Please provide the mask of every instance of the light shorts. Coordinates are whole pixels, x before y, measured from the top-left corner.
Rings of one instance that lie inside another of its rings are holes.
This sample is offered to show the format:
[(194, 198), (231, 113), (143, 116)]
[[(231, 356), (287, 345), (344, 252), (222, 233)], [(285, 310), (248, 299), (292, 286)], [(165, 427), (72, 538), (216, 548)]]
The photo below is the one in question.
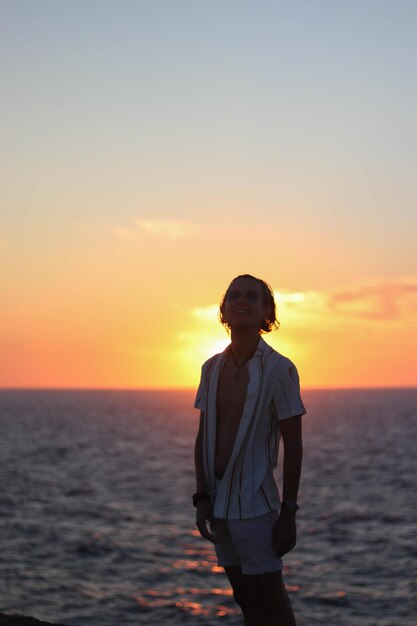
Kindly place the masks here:
[(215, 527), (214, 532), (217, 542), (215, 546), (219, 566), (225, 567), (229, 566), (241, 567), (242, 573), (251, 575), (282, 570), (282, 559), (273, 553), (273, 526), (278, 517), (278, 512), (271, 512), (255, 518), (234, 520), (215, 518)]

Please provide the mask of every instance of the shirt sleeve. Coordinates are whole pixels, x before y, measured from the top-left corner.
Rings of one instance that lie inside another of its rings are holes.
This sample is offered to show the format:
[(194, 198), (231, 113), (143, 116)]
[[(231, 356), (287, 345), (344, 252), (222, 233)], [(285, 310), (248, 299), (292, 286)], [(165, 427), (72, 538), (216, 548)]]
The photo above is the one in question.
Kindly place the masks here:
[(193, 407), (200, 410), (205, 410), (206, 398), (205, 386), (204, 365), (202, 369), (200, 383), (197, 391)]
[(306, 410), (302, 401), (300, 393), (300, 386), (298, 373), (294, 364), (289, 362), (280, 375), (278, 381), (272, 400), (272, 408), (278, 420), (283, 420), (294, 416), (306, 414)]

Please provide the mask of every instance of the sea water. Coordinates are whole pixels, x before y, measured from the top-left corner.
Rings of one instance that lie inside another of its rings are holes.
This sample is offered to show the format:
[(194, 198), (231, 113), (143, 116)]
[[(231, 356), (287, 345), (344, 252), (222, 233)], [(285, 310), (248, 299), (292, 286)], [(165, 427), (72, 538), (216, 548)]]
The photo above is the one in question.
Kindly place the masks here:
[[(191, 495), (194, 490), (193, 447), (198, 421), (191, 392), (11, 390), (0, 391), (1, 472), (0, 477), (0, 610), (78, 626), (203, 625), (235, 625), (243, 623), (223, 571), (218, 567), (211, 544), (201, 539), (195, 529)], [(308, 413), (303, 419), (305, 451), (298, 518), (298, 545), (285, 559), (284, 578), (299, 626), (415, 626), (417, 622), (417, 498), (416, 493), (417, 389), (386, 390), (307, 390), (302, 394)]]

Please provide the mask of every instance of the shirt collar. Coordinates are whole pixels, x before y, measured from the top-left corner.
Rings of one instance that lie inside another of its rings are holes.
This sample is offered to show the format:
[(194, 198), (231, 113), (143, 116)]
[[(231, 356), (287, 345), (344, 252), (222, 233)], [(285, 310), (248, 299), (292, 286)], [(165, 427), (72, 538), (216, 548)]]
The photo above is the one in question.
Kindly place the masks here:
[(262, 339), (261, 335), (255, 352), (255, 355), (260, 356), (262, 356), (266, 349), (268, 348), (268, 344)]

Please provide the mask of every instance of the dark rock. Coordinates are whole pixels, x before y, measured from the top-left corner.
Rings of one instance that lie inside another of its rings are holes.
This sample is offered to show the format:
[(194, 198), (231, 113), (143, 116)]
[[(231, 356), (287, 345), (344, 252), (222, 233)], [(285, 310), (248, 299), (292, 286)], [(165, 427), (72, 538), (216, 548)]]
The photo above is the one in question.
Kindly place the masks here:
[(19, 615), (7, 615), (0, 612), (0, 626), (65, 626), (62, 624), (45, 622), (31, 617), (27, 617)]

